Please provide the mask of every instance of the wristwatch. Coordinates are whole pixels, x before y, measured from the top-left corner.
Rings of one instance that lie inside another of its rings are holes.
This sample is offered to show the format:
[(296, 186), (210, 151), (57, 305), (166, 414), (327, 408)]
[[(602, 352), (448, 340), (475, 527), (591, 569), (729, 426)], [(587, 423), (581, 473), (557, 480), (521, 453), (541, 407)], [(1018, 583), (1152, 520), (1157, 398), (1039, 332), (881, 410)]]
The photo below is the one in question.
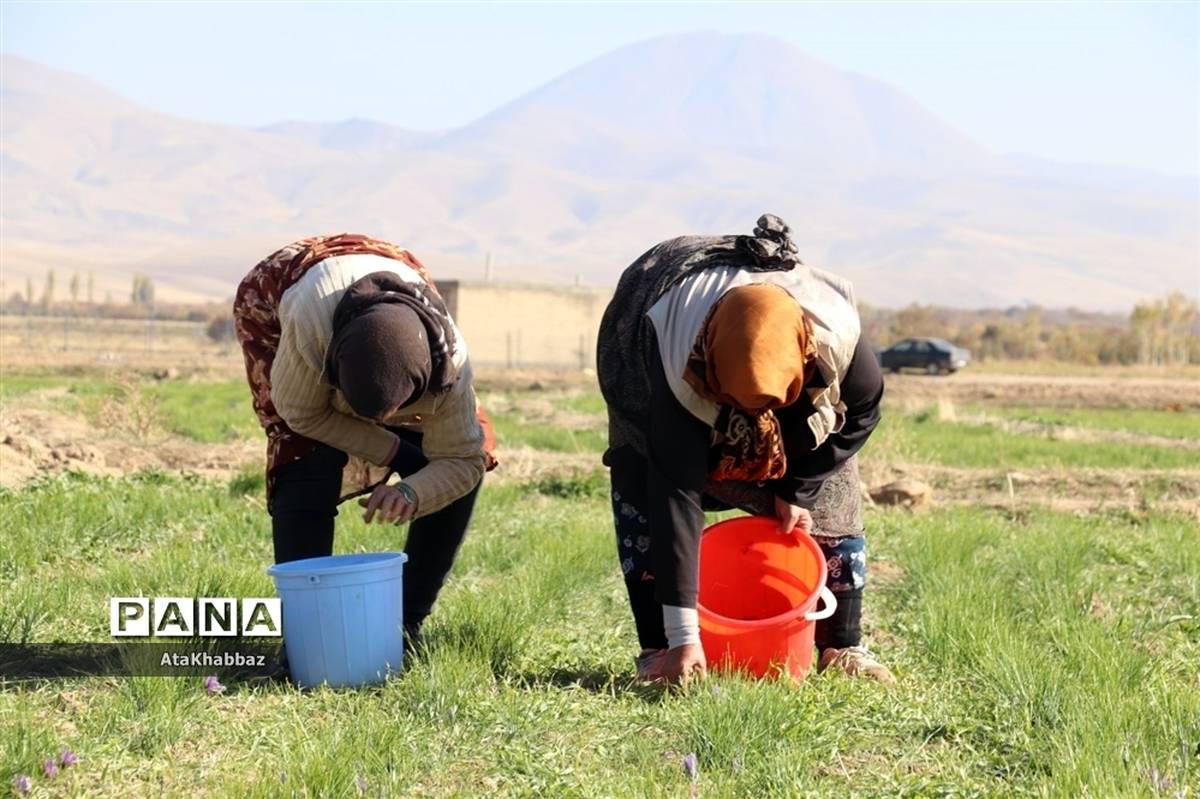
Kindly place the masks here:
[(410, 485), (402, 481), (395, 484), (394, 488), (398, 490), (403, 496), (406, 502), (407, 503), (415, 508), (417, 504), (418, 500), (416, 492)]

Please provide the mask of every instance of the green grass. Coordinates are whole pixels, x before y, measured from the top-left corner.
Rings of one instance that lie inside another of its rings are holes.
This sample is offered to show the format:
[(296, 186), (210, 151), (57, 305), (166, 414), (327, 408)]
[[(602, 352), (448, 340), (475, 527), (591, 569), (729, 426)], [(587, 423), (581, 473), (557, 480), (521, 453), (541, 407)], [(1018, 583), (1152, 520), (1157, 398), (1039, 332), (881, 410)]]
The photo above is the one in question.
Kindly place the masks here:
[[(1194, 665), (1200, 658), (1200, 542), (1194, 522), (1173, 515), (1011, 515), (968, 509), (871, 515), (873, 558), (889, 561), (904, 576), (877, 583), (870, 592), (867, 623), (876, 647), (901, 676), (894, 688), (818, 675), (799, 687), (722, 676), (678, 696), (635, 685), (630, 680), (636, 643), (617, 570), (602, 478), (595, 478), (487, 488), (453, 576), (428, 629), (429, 650), (402, 676), (377, 689), (301, 693), (280, 684), (233, 684), (223, 697), (205, 697), (197, 679), (81, 679), (0, 687), (0, 784), (38, 770), (41, 758), (69, 744), (84, 760), (54, 785), (55, 795), (355, 796), (360, 776), (369, 796), (450, 795), (687, 796), (681, 757), (694, 752), (700, 764), (699, 794), (708, 797), (837, 795), (1148, 796), (1150, 768), (1182, 786), (1199, 780), (1200, 700)], [(269, 524), (251, 484), (206, 482), (149, 474), (120, 480), (64, 475), (0, 497), (7, 533), (0, 541), (0, 626), (36, 639), (104, 639), (109, 595), (259, 595), (268, 591)], [(348, 511), (339, 518), (339, 552), (401, 547), (402, 529), (366, 526)]]
[(606, 418), (607, 408), (603, 398), (599, 390), (585, 392), (573, 393), (555, 400), (554, 405), (561, 409), (583, 414), (591, 414), (602, 418)]
[[(989, 416), (1039, 422), (1047, 427), (1045, 433), (1008, 431), (990, 423), (964, 423), (940, 420), (933, 408), (914, 413), (887, 412), (871, 443), (872, 449), (898, 454), (907, 459), (954, 467), (1000, 469), (1063, 468), (1067, 467), (1153, 469), (1195, 468), (1197, 453), (1161, 445), (1134, 446), (1124, 442), (1062, 440), (1055, 438), (1055, 428), (1077, 427), (1181, 439), (1200, 439), (1200, 414), (1154, 410), (987, 408)], [(562, 410), (595, 416), (594, 426), (573, 430), (530, 423), (517, 413), (501, 414), (495, 419), (500, 443), (569, 452), (602, 452), (605, 447), (604, 402), (598, 393), (581, 393), (558, 398), (553, 404)]]
[(0, 375), (0, 399), (9, 400), (36, 391), (62, 387), (74, 384), (76, 380), (59, 375), (17, 374), (6, 374)]
[(249, 389), (243, 379), (223, 382), (204, 382), (192, 383), (180, 381), (166, 382), (146, 388), (148, 395), (154, 399), (163, 417), (165, 426), (173, 432), (199, 442), (221, 442), (260, 434), (261, 429), (253, 410)]
[(1103, 408), (1062, 409), (1056, 408), (974, 408), (973, 412), (1040, 424), (1052, 429), (1056, 427), (1077, 427), (1099, 430), (1125, 432), (1140, 435), (1196, 440), (1200, 438), (1200, 412), (1194, 411), (1177, 412), (1161, 410)]
[(1055, 440), (1052, 436), (1029, 433), (1013, 433), (991, 424), (960, 423), (939, 421), (933, 410), (912, 415), (886, 413), (869, 446), (902, 453), (911, 460), (956, 467), (997, 469), (1052, 468), (1080, 468), (1170, 469), (1195, 468), (1198, 454), (1193, 450), (1163, 446), (1098, 441)]
[[(145, 380), (80, 379), (64, 383), (61, 379), (57, 385), (66, 385), (66, 392), (51, 398), (52, 405), (62, 411), (84, 415), (99, 426), (121, 425), (122, 417), (135, 407), (145, 417), (167, 432), (201, 443), (219, 443), (262, 434), (253, 410), (249, 390), (244, 380), (204, 381), (173, 380), (160, 382)], [(14, 385), (17, 392), (54, 387), (36, 377), (17, 379)]]
[(504, 415), (492, 416), (499, 445), (507, 447), (526, 447), (553, 452), (602, 453), (607, 445), (607, 431), (595, 429), (571, 430), (554, 427), (529, 427)]
[[(33, 775), (36, 796), (357, 797), (360, 779), (366, 796), (760, 797), (839, 796), (1139, 797), (1200, 794), (1200, 534), (1194, 517), (1146, 510), (1063, 514), (1025, 505), (1008, 511), (937, 506), (925, 513), (868, 510), (873, 569), (864, 619), (869, 641), (901, 679), (892, 687), (818, 674), (799, 686), (722, 676), (675, 694), (632, 682), (636, 639), (617, 565), (603, 469), (590, 472), (551, 474), (523, 484), (489, 482), (447, 587), (426, 630), (426, 651), (384, 686), (354, 691), (297, 691), (285, 684), (229, 681), (226, 694), (209, 698), (197, 679), (92, 677), (0, 684), (0, 796), (15, 774)], [(0, 642), (107, 639), (108, 598), (115, 595), (269, 596), (270, 524), (261, 500), (264, 478), (256, 463), (224, 482), (146, 472), (119, 478), (44, 476), (19, 491), (0, 489)], [(944, 423), (929, 411), (887, 415), (865, 458), (989, 468), (1194, 468), (1194, 452), (1008, 434), (991, 425)], [(17, 392), (68, 385), (68, 394), (50, 399), (64, 410), (93, 414), (120, 396), (153, 408), (162, 426), (199, 443), (259, 435), (242, 381), (137, 383), (132, 391), (92, 378), (49, 383), (31, 377)], [(604, 448), (603, 406), (596, 394), (553, 397), (550, 406), (578, 425), (570, 430), (544, 420), (545, 408), (515, 394), (495, 420), (502, 444), (595, 455)], [(1050, 423), (1166, 434), (1158, 412), (1053, 411), (1040, 419)], [(356, 508), (346, 507), (338, 520), (337, 552), (400, 549), (403, 528), (363, 525)], [(52, 782), (41, 777), (40, 763), (67, 744), (83, 759)], [(692, 785), (680, 764), (687, 753), (696, 755), (701, 775)], [(1156, 770), (1171, 786), (1157, 795), (1149, 775)]]
[(571, 428), (550, 425), (543, 420), (530, 418), (518, 411), (493, 412), (488, 410), (496, 433), (498, 444), (503, 447), (526, 447), (553, 452), (584, 453), (602, 453), (607, 446), (607, 427), (602, 417), (587, 425)]

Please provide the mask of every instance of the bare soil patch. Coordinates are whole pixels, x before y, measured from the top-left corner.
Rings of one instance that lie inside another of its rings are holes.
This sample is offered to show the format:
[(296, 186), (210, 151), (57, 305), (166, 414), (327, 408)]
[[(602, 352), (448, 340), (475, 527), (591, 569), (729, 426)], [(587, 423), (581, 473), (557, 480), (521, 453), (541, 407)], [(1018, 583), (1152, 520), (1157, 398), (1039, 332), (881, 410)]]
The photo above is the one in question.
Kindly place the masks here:
[(594, 370), (515, 369), (506, 369), (490, 367), (479, 367), (475, 370), (475, 382), (478, 390), (509, 391), (520, 390), (575, 389), (598, 390), (597, 378)]
[[(226, 479), (247, 466), (262, 461), (265, 446), (261, 440), (247, 439), (219, 444), (200, 443), (159, 431), (138, 438), (123, 427), (107, 430), (90, 424), (85, 418), (42, 407), (15, 407), (10, 402), (0, 413), (0, 486), (17, 489), (39, 474), (75, 470), (94, 474), (118, 476), (150, 468)], [(593, 453), (548, 452), (527, 447), (510, 447), (499, 450), (501, 466), (488, 480), (502, 483), (523, 482), (553, 475), (584, 474), (600, 468), (598, 456)], [(557, 425), (573, 413), (557, 410), (546, 401), (544, 411)], [(592, 418), (577, 414), (592, 423)]]
[(501, 466), (488, 477), (488, 482), (511, 483), (519, 483), (546, 477), (588, 473), (602, 468), (599, 457), (592, 453), (549, 452), (526, 447), (500, 448), (497, 454)]
[(264, 456), (263, 442), (248, 439), (219, 444), (204, 444), (165, 433), (155, 433), (140, 437), (90, 424), (85, 418), (43, 408), (15, 406), (9, 402), (0, 412), (0, 485), (11, 488), (19, 487), (40, 473), (68, 470), (78, 470), (94, 474), (117, 475), (153, 468), (225, 478)]
[(864, 482), (872, 488), (898, 480), (919, 480), (933, 486), (932, 505), (983, 505), (1006, 508), (1038, 505), (1066, 511), (1090, 511), (1116, 508), (1135, 509), (1153, 508), (1176, 510), (1195, 515), (1200, 519), (1200, 468), (1191, 470), (1133, 470), (1086, 468), (1062, 468), (1013, 471), (962, 468), (928, 464), (886, 463), (866, 460), (861, 465)]
[(570, 430), (576, 430), (602, 427), (607, 423), (604, 415), (577, 411), (557, 406), (555, 400), (571, 396), (571, 392), (555, 390), (543, 393), (518, 395), (515, 397), (492, 393), (485, 393), (480, 397), (480, 401), (488, 411), (497, 414), (515, 412), (527, 423)]

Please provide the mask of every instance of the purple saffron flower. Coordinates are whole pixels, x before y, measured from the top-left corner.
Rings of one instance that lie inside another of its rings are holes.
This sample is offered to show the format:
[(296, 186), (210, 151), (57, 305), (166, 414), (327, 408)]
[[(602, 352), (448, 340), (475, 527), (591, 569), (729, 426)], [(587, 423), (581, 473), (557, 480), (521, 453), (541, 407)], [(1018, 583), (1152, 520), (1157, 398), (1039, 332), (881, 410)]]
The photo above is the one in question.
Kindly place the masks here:
[(1169, 777), (1165, 775), (1161, 775), (1157, 767), (1153, 767), (1150, 771), (1148, 776), (1152, 786), (1157, 792), (1164, 793), (1168, 791), (1171, 785), (1171, 781)]
[(16, 793), (21, 794), (26, 794), (32, 789), (32, 782), (31, 778), (25, 775), (16, 775), (12, 781), (12, 786)]
[(688, 777), (694, 782), (698, 780), (699, 776), (699, 772), (697, 758), (694, 753), (690, 753), (683, 757), (682, 763), (683, 768)]
[(62, 747), (60, 754), (60, 762), (63, 767), (70, 767), (78, 765), (80, 759), (77, 754), (76, 754), (67, 747)]
[(222, 694), (227, 689), (219, 681), (215, 675), (210, 675), (204, 679), (204, 687), (209, 696)]
[(43, 764), (43, 770), (46, 776), (51, 779), (55, 778), (59, 774), (59, 769), (56, 761), (52, 758), (47, 758)]
[(356, 775), (355, 783), (357, 792), (359, 796), (365, 796), (368, 786), (367, 782), (363, 776)]

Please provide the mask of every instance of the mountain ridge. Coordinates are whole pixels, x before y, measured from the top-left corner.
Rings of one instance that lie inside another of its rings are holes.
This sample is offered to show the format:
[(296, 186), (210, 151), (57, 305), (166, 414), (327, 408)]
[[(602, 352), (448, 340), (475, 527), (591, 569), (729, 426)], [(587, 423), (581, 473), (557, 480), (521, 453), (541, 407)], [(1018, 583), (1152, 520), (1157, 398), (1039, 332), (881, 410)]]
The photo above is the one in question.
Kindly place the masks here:
[[(1196, 197), (1190, 182), (1136, 170), (1096, 169), (990, 153), (884, 82), (831, 68), (774, 39), (708, 33), (638, 42), (582, 65), (458, 129), (429, 132), (360, 118), (332, 123), (289, 121), (253, 128), (195, 122), (147, 110), (88, 79), (5, 54), (1, 82), (5, 112), (0, 171), (7, 185), (3, 217), (6, 290), (58, 264), (92, 263), (100, 283), (137, 271), (150, 272), (167, 295), (224, 297), (257, 259), (291, 239), (320, 232), (356, 229), (409, 245), (441, 276), (477, 277), (490, 253), (497, 277), (611, 284), (624, 266), (657, 241), (686, 233), (746, 233), (763, 210), (778, 213), (791, 223), (806, 261), (850, 276), (867, 302), (889, 306), (917, 301), (956, 305), (1052, 304), (1062, 295), (1089, 307), (1118, 309), (1171, 288), (1195, 291)], [(679, 97), (658, 103), (667, 88), (678, 86)]]

